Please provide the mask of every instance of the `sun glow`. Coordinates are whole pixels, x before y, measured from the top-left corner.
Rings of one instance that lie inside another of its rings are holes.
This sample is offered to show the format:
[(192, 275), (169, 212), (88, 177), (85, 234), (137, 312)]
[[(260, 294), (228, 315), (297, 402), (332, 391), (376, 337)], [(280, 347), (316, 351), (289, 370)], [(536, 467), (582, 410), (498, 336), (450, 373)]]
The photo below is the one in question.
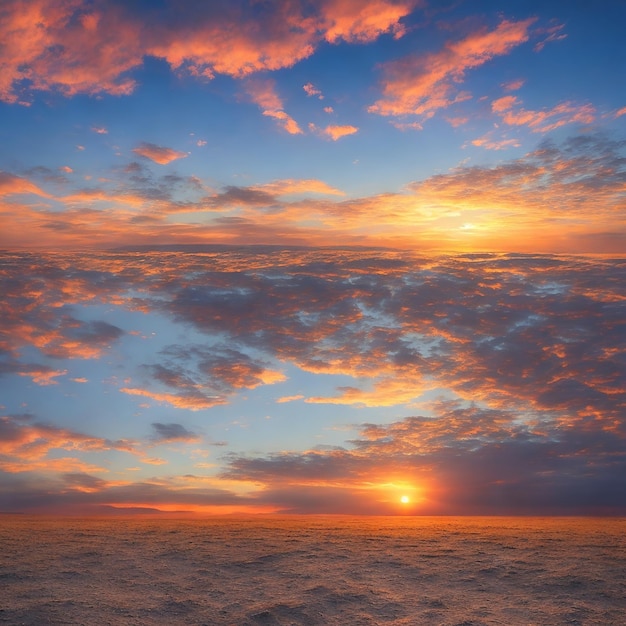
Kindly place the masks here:
[(406, 504), (410, 503), (410, 499), (409, 496), (405, 495), (402, 495), (400, 499), (400, 501), (402, 504)]

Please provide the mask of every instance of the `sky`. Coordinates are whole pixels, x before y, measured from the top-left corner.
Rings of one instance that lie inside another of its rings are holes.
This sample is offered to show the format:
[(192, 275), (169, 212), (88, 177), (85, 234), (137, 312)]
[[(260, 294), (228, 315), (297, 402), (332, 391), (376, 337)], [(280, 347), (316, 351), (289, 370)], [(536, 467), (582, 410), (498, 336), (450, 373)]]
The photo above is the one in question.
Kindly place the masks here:
[(6, 0), (0, 11), (0, 512), (83, 514), (246, 514), (250, 513), (626, 515), (626, 51), (624, 2), (447, 0), (242, 0), (222, 1)]

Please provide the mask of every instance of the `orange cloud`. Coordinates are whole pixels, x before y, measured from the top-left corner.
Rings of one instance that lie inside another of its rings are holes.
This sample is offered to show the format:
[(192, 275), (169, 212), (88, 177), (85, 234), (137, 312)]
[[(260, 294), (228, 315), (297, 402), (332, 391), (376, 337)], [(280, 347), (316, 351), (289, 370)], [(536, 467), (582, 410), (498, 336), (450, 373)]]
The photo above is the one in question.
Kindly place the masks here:
[(123, 387), (125, 388), (119, 388), (121, 392), (131, 395), (146, 397), (160, 403), (166, 403), (178, 408), (186, 409), (196, 411), (227, 403), (225, 399), (219, 396), (208, 396), (199, 391), (195, 392), (186, 392), (181, 394), (177, 394), (164, 392), (153, 392), (144, 389)]
[(117, 5), (97, 1), (87, 7), (81, 0), (7, 0), (3, 5), (0, 23), (0, 39), (3, 43), (3, 54), (0, 63), (0, 99), (9, 102), (24, 102), (28, 92), (57, 90), (66, 95), (107, 93), (114, 95), (128, 95), (135, 89), (135, 82), (127, 73), (141, 66), (147, 56), (163, 59), (176, 71), (206, 80), (219, 73), (241, 78), (256, 72), (286, 68), (311, 55), (322, 41), (370, 42), (387, 31), (398, 37), (405, 32), (400, 20), (412, 11), (416, 1), (377, 0), (363, 4), (354, 0), (329, 0), (305, 7), (300, 3), (284, 2), (267, 5), (261, 13), (240, 2), (195, 5), (185, 12), (173, 1), (146, 6), (140, 18), (123, 4)]
[(325, 32), (324, 38), (333, 44), (342, 39), (348, 42), (369, 42), (374, 40), (384, 33), (391, 32), (395, 38), (400, 38), (405, 32), (405, 26), (399, 21), (409, 14), (419, 4), (421, 0), (411, 0), (400, 2), (392, 2), (388, 0), (372, 0), (365, 3), (359, 0), (330, 0), (322, 4), (321, 11)]
[(156, 163), (163, 165), (165, 165), (175, 160), (187, 157), (187, 153), (177, 151), (170, 148), (160, 146), (150, 143), (145, 142), (133, 149), (133, 152), (151, 160)]
[(491, 132), (482, 137), (472, 140), (471, 144), (478, 147), (481, 147), (492, 150), (499, 150), (512, 147), (518, 147), (522, 144), (516, 139), (493, 139)]
[(27, 376), (32, 378), (33, 382), (41, 386), (55, 385), (59, 383), (54, 379), (65, 375), (67, 374), (67, 370), (55, 370), (42, 367), (39, 368), (35, 367), (29, 367), (24, 371), (18, 373), (22, 376)]
[(565, 102), (557, 105), (551, 109), (540, 111), (525, 110), (519, 106), (521, 103), (516, 96), (505, 96), (492, 102), (492, 110), (501, 116), (503, 121), (508, 125), (521, 126), (527, 126), (534, 132), (547, 132), (568, 124), (574, 123), (591, 124), (595, 119), (595, 109), (591, 104), (577, 105), (570, 102)]
[[(24, 90), (48, 90), (57, 89), (69, 96), (79, 93), (108, 93), (118, 95), (131, 93), (135, 84), (133, 80), (121, 74), (141, 64), (143, 54), (135, 26), (123, 17), (119, 8), (108, 6), (106, 10), (84, 13), (84, 3), (78, 0), (36, 0), (26, 3), (15, 0), (3, 3), (0, 38), (3, 42), (3, 53), (0, 65), (0, 98), (8, 102), (21, 102)], [(55, 54), (49, 53), (54, 48)]]
[(296, 395), (288, 396), (284, 396), (277, 399), (276, 402), (279, 403), (286, 403), (300, 400), (304, 399), (305, 395), (304, 397), (301, 393)]
[(314, 179), (283, 179), (260, 185), (255, 188), (277, 196), (282, 196), (294, 194), (310, 193), (342, 196), (346, 194), (338, 189), (329, 185), (322, 181)]
[(302, 130), (299, 127), (296, 121), (291, 118), (283, 109), (283, 105), (282, 101), (275, 90), (275, 81), (268, 79), (249, 79), (246, 84), (246, 88), (247, 92), (251, 98), (261, 109), (264, 116), (271, 117), (278, 120), (281, 127), (290, 134), (302, 134)]
[(42, 469), (54, 471), (71, 471), (88, 466), (78, 459), (51, 459), (46, 456), (53, 450), (60, 450), (84, 452), (105, 451), (114, 449), (135, 454), (134, 443), (126, 440), (112, 441), (87, 435), (66, 429), (33, 422), (28, 418), (2, 416), (0, 421), (0, 454), (3, 458), (0, 468), (8, 472), (21, 472)]
[(330, 125), (325, 128), (323, 132), (327, 135), (334, 141), (336, 141), (341, 138), (345, 136), (351, 135), (357, 133), (359, 129), (357, 127), (350, 125)]
[(0, 171), (0, 197), (18, 194), (32, 193), (43, 197), (50, 198), (51, 196), (41, 190), (38, 186), (23, 178)]
[(458, 91), (455, 86), (461, 82), (466, 72), (487, 62), (496, 56), (508, 54), (513, 48), (529, 40), (529, 28), (535, 19), (529, 19), (518, 22), (503, 21), (492, 31), (482, 30), (472, 34), (457, 42), (449, 42), (441, 52), (419, 57), (407, 57), (383, 65), (383, 97), (368, 108), (370, 112), (385, 116), (419, 115), (426, 119), (435, 114), (438, 110), (471, 97), (468, 93)]
[(288, 133), (293, 135), (298, 134), (302, 134), (303, 132), (299, 126), (296, 121), (283, 111), (263, 111), (263, 115), (279, 120), (281, 127)]

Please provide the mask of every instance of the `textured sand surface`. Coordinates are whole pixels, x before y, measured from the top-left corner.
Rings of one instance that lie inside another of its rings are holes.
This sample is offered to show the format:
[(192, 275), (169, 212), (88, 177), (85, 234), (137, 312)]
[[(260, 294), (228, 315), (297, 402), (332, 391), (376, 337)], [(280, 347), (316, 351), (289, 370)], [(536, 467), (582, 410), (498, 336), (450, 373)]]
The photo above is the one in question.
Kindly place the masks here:
[(389, 518), (321, 517), (182, 520), (126, 519), (63, 519), (7, 516), (0, 517), (0, 623), (37, 625), (46, 624), (150, 625), (154, 624), (315, 625), (429, 624), (434, 625), (550, 625), (567, 624), (602, 625), (626, 623), (626, 520), (575, 518)]

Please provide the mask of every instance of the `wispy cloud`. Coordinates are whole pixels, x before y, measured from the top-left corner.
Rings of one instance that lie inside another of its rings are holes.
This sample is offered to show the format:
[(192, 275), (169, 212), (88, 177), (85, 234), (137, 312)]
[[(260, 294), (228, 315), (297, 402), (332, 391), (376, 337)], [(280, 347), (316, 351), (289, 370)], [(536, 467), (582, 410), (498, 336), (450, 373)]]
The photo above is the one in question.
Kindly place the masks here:
[(247, 92), (251, 98), (261, 109), (263, 115), (276, 119), (281, 127), (290, 134), (302, 134), (302, 131), (295, 120), (288, 115), (283, 109), (283, 104), (275, 89), (275, 82), (270, 79), (249, 79), (246, 83), (246, 88)]
[(325, 98), (324, 97), (322, 93), (322, 92), (311, 83), (309, 82), (304, 85), (303, 88), (306, 93), (309, 97), (313, 96), (317, 96), (320, 100)]
[(49, 456), (50, 451), (61, 450), (68, 452), (100, 452), (114, 449), (135, 454), (135, 442), (124, 440), (113, 441), (96, 437), (91, 437), (78, 432), (35, 421), (33, 417), (28, 415), (16, 416), (0, 416), (0, 470), (9, 473), (39, 471), (47, 469), (54, 471), (70, 471), (66, 468), (89, 467), (92, 472), (94, 465), (82, 462), (78, 459), (68, 458), (59, 459)]
[(472, 145), (492, 150), (499, 150), (514, 147), (518, 147), (521, 145), (519, 140), (511, 138), (507, 139), (503, 138), (502, 139), (494, 138), (493, 133), (490, 132), (483, 136), (470, 141)]
[(582, 124), (590, 124), (594, 122), (596, 115), (595, 108), (590, 104), (577, 105), (571, 102), (563, 102), (550, 109), (540, 111), (526, 110), (521, 106), (521, 101), (515, 96), (505, 96), (492, 102), (492, 110), (501, 117), (504, 123), (515, 126), (527, 126), (534, 132), (549, 132), (567, 124), (577, 123)]
[(420, 56), (411, 56), (384, 64), (381, 70), (383, 75), (382, 82), (383, 97), (368, 108), (370, 112), (385, 116), (394, 116), (417, 115), (422, 120), (432, 117), (438, 110), (446, 108), (454, 103), (469, 99), (472, 95), (458, 88), (468, 71), (484, 64), (493, 58), (507, 54), (530, 38), (529, 30), (535, 19), (528, 19), (516, 22), (504, 20), (492, 31), (484, 29), (473, 33), (461, 40), (448, 42), (444, 49), (439, 52)]

